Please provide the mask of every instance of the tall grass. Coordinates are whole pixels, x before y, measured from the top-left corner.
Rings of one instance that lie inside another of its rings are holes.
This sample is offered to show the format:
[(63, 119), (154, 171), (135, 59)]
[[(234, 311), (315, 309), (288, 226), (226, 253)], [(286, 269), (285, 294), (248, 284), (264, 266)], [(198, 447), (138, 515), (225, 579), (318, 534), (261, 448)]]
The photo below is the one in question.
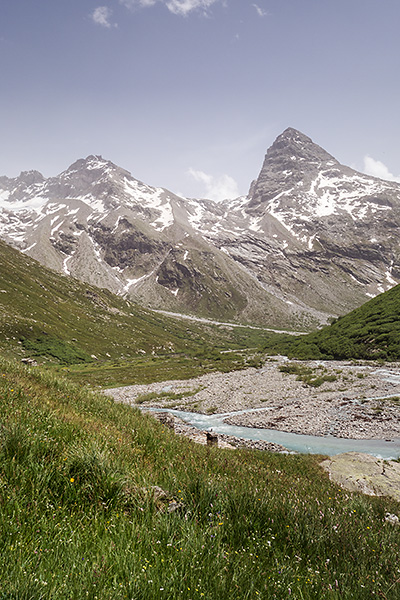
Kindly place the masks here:
[(394, 599), (400, 597), (400, 529), (385, 521), (385, 512), (399, 513), (399, 505), (393, 501), (348, 493), (331, 483), (318, 465), (319, 457), (286, 455), (202, 447), (175, 436), (151, 417), (45, 372), (0, 360), (0, 600), (159, 599), (270, 599), (373, 598)]

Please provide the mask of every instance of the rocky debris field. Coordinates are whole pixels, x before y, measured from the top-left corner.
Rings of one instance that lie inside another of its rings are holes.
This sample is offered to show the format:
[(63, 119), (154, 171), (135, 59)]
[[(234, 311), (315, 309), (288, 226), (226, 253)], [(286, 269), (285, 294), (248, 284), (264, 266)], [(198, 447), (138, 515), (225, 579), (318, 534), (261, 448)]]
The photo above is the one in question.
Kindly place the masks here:
[(329, 434), (337, 437), (359, 439), (367, 438), (386, 439), (400, 438), (400, 365), (326, 361), (289, 361), (282, 357), (268, 358), (261, 369), (252, 368), (228, 373), (213, 373), (182, 381), (169, 381), (147, 385), (137, 385), (107, 390), (116, 400), (145, 408), (169, 408), (206, 414), (226, 414), (225, 422), (230, 424), (321, 436)]

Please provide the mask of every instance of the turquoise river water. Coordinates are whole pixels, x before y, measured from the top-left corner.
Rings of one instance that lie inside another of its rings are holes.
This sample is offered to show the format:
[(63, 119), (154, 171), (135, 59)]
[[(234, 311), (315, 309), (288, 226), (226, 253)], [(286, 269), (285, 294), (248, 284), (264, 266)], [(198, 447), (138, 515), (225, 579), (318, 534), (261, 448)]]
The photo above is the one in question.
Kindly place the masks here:
[[(225, 417), (238, 413), (231, 413), (206, 415), (171, 409), (163, 409), (149, 409), (173, 414), (200, 430), (229, 435), (250, 440), (261, 440), (284, 445), (289, 451), (330, 455), (353, 451), (367, 453), (385, 459), (395, 459), (400, 457), (400, 439), (385, 440), (371, 439), (356, 440), (343, 438), (337, 438), (333, 436), (314, 436), (297, 434), (269, 429), (260, 429), (230, 425), (223, 422)], [(242, 413), (247, 411), (237, 411)]]

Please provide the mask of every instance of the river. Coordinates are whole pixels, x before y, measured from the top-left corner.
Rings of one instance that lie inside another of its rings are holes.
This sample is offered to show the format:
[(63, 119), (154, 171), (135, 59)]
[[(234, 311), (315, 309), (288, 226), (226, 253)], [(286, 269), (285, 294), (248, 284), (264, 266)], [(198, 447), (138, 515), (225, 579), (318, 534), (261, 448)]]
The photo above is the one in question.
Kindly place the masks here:
[(376, 439), (355, 439), (339, 438), (332, 436), (314, 436), (291, 433), (270, 429), (261, 429), (231, 425), (224, 423), (224, 419), (233, 415), (257, 411), (257, 409), (251, 409), (228, 413), (208, 415), (171, 409), (154, 408), (146, 410), (171, 413), (184, 421), (200, 430), (214, 432), (251, 440), (262, 440), (283, 445), (290, 451), (304, 453), (322, 454), (331, 456), (340, 453), (353, 451), (367, 453), (383, 459), (396, 459), (400, 457), (400, 439), (394, 439), (389, 441)]

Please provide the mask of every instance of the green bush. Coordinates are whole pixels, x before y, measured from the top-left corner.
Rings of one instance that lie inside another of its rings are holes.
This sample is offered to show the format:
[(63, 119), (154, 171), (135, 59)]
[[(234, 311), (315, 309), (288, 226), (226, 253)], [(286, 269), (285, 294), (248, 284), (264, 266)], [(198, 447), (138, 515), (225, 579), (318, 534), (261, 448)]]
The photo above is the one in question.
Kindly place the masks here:
[(302, 382), (311, 387), (319, 387), (326, 382), (332, 382), (337, 380), (337, 376), (334, 374), (320, 374), (310, 367), (308, 367), (294, 363), (290, 363), (285, 365), (281, 365), (278, 369), (282, 372), (290, 374), (295, 374), (297, 375), (296, 379)]
[(50, 357), (55, 359), (62, 364), (70, 364), (92, 362), (93, 360), (88, 354), (71, 344), (61, 339), (45, 334), (40, 336), (32, 338), (21, 337), (20, 340), (25, 350), (32, 356), (38, 357), (39, 356)]

